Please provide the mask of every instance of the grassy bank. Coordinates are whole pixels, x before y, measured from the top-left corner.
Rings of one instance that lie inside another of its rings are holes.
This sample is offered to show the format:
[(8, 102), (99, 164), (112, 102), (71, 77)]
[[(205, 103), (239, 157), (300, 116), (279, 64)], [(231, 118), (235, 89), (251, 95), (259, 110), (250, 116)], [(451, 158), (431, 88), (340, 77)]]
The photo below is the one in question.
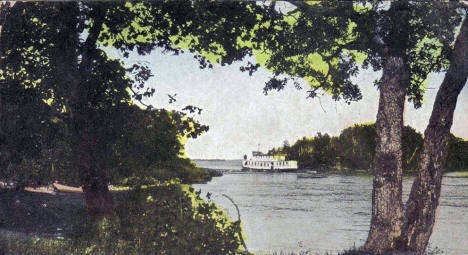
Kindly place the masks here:
[(464, 178), (468, 178), (468, 171), (454, 171), (456, 172), (451, 172), (445, 173), (444, 177), (445, 176), (450, 177), (457, 177)]
[(240, 223), (229, 219), (214, 203), (204, 201), (196, 191), (177, 184), (168, 183), (142, 189), (123, 189), (111, 192), (116, 200), (114, 214), (97, 222), (91, 223), (86, 214), (82, 194), (74, 194), (66, 193), (57, 195), (27, 192), (7, 191), (0, 196), (0, 254), (244, 254), (239, 237)]

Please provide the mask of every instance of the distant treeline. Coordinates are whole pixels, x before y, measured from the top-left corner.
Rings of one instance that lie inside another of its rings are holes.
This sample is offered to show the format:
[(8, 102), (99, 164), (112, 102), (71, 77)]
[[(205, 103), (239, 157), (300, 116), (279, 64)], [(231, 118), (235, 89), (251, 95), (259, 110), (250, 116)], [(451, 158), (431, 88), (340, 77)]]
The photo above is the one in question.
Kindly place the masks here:
[[(268, 152), (271, 155), (285, 155), (287, 159), (293, 160), (297, 160), (300, 168), (327, 168), (332, 167), (340, 169), (356, 170), (361, 169), (372, 171), (374, 162), (376, 142), (376, 132), (375, 123), (368, 123), (364, 124), (357, 124), (343, 130), (339, 136), (331, 136), (327, 134), (317, 133), (316, 137), (304, 137), (291, 145), (286, 141), (281, 148), (274, 148)], [(417, 167), (420, 153), (423, 143), (423, 135), (410, 126), (405, 126), (403, 130), (403, 169), (406, 174), (411, 174)], [(468, 170), (468, 142), (451, 134), (448, 139), (449, 147), (446, 165), (446, 171), (453, 171)]]

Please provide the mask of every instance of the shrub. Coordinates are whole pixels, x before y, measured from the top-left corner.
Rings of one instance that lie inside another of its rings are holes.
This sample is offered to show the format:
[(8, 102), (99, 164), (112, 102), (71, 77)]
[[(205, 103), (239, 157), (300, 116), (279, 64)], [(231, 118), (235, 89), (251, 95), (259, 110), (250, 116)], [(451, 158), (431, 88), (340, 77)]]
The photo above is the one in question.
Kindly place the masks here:
[(240, 231), (240, 223), (230, 221), (214, 203), (206, 202), (200, 198), (199, 194), (191, 189), (184, 191), (180, 185), (165, 185), (149, 189), (136, 189), (123, 193), (115, 213), (112, 217), (105, 218), (91, 226), (84, 227), (74, 239), (74, 246), (76, 250), (81, 250), (86, 254), (218, 254), (243, 254), (240, 243), (239, 235)]

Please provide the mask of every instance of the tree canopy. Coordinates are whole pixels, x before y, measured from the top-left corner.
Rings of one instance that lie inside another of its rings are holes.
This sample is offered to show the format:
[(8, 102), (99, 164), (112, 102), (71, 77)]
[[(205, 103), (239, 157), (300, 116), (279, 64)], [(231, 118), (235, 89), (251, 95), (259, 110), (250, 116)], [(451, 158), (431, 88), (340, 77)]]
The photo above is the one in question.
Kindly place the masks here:
[[(376, 130), (375, 122), (371, 124), (357, 124), (345, 129), (337, 136), (331, 136), (327, 134), (318, 133), (313, 137), (304, 137), (296, 141), (290, 146), (283, 146), (269, 150), (269, 154), (274, 155), (285, 155), (287, 159), (294, 160), (298, 160), (299, 168), (318, 168), (322, 167), (331, 168), (337, 167), (352, 170), (364, 170), (372, 172), (375, 158), (376, 138)], [(403, 169), (404, 173), (414, 175), (416, 172), (423, 144), (423, 135), (409, 126), (405, 126), (403, 130), (402, 146), (403, 152)], [(468, 142), (451, 134), (448, 143), (449, 151), (445, 171), (460, 171), (468, 169)]]
[[(422, 1), (317, 1), (311, 2), (289, 1), (289, 8), (281, 9), (276, 1), (267, 3), (205, 1), (161, 1), (132, 3), (114, 2), (19, 2), (6, 12), (1, 11), (0, 79), (1, 107), (0, 153), (8, 159), (1, 167), (41, 165), (53, 165), (48, 156), (56, 145), (67, 144), (62, 151), (52, 152), (72, 155), (70, 173), (79, 175), (90, 213), (98, 216), (110, 212), (113, 206), (107, 184), (114, 172), (123, 177), (132, 176), (108, 160), (120, 157), (137, 171), (146, 170), (151, 163), (144, 159), (158, 153), (137, 138), (138, 145), (132, 144), (132, 134), (125, 128), (134, 128), (133, 132), (143, 132), (152, 140), (168, 143), (171, 156), (180, 147), (173, 138), (180, 135), (179, 124), (194, 136), (207, 128), (173, 114), (136, 111), (132, 100), (141, 101), (143, 97), (151, 96), (156, 91), (145, 86), (145, 82), (153, 75), (147, 66), (137, 64), (127, 68), (120, 60), (109, 59), (102, 47), (114, 47), (122, 51), (125, 58), (134, 50), (142, 56), (157, 48), (177, 55), (187, 50), (195, 54), (201, 68), (210, 68), (214, 62), (226, 65), (254, 54), (258, 63), (248, 63), (240, 69), (251, 74), (262, 66), (272, 71), (272, 78), (266, 83), (264, 91), (281, 90), (290, 80), (297, 88), (301, 88), (298, 78), (306, 79), (310, 98), (319, 95), (321, 90), (349, 103), (362, 98), (359, 86), (353, 79), (363, 67), (382, 72), (382, 77), (375, 84), (381, 90), (376, 125), (377, 136), (371, 229), (365, 249), (380, 252), (398, 248), (396, 242), (404, 234), (412, 235), (408, 242), (402, 241), (402, 250), (424, 251), (433, 227), (441, 183), (441, 167), (446, 149), (443, 140), (449, 133), (457, 97), (466, 82), (467, 71), (466, 20), (455, 43), (456, 30), (465, 15), (458, 2)], [(448, 77), (441, 86), (424, 141), (422, 158), (409, 204), (407, 215), (403, 215), (403, 204), (401, 200), (403, 116), (406, 97), (418, 108), (423, 101), (424, 84), (429, 73), (446, 70)], [(147, 128), (157, 120), (174, 128), (166, 140), (159, 140), (160, 133)], [(131, 145), (138, 155), (119, 153)], [(324, 136), (316, 141), (319, 145), (331, 138)], [(18, 128), (22, 128), (12, 137), (7, 137)], [(418, 200), (422, 193), (430, 195)], [(420, 230), (404, 230), (415, 226)], [(40, 176), (42, 167), (33, 176)]]
[(320, 88), (337, 99), (343, 99), (348, 102), (361, 99), (360, 86), (351, 79), (359, 73), (360, 68), (371, 68), (375, 71), (382, 70), (384, 60), (393, 55), (402, 55), (409, 68), (410, 76), (410, 83), (407, 87), (408, 98), (418, 108), (422, 103), (427, 77), (430, 73), (447, 69), (455, 37), (455, 30), (460, 24), (463, 15), (455, 2), (414, 2), (398, 1), (390, 6), (384, 1), (369, 3), (365, 1), (323, 1), (303, 2), (291, 1), (288, 10), (275, 16), (263, 27), (258, 29), (253, 40), (254, 49), (260, 64), (273, 72), (274, 76), (266, 85), (265, 90), (280, 90), (291, 80), (297, 86), (297, 78), (304, 78), (311, 87), (308, 92), (311, 97), (317, 96)]

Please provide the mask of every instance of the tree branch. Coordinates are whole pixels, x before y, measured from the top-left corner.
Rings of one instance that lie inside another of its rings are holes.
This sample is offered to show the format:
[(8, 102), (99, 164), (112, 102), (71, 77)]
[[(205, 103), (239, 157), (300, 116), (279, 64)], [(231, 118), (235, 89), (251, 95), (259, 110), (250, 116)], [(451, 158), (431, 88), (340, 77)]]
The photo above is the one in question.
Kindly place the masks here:
[(91, 67), (90, 63), (91, 59), (90, 54), (97, 49), (96, 44), (101, 30), (104, 22), (105, 11), (103, 6), (99, 3), (94, 3), (94, 7), (90, 14), (90, 18), (93, 20), (93, 24), (89, 32), (88, 36), (81, 48), (81, 52), (82, 60), (79, 68), (82, 72), (87, 73), (90, 71)]
[[(240, 215), (240, 211), (237, 205), (232, 198), (231, 198), (225, 194), (222, 194), (222, 196), (226, 197), (235, 207), (237, 212), (238, 217), (238, 221), (240, 225), (241, 220)], [(239, 227), (239, 232), (238, 232), (241, 243), (246, 251), (248, 252), (248, 249), (246, 245), (241, 232)]]

